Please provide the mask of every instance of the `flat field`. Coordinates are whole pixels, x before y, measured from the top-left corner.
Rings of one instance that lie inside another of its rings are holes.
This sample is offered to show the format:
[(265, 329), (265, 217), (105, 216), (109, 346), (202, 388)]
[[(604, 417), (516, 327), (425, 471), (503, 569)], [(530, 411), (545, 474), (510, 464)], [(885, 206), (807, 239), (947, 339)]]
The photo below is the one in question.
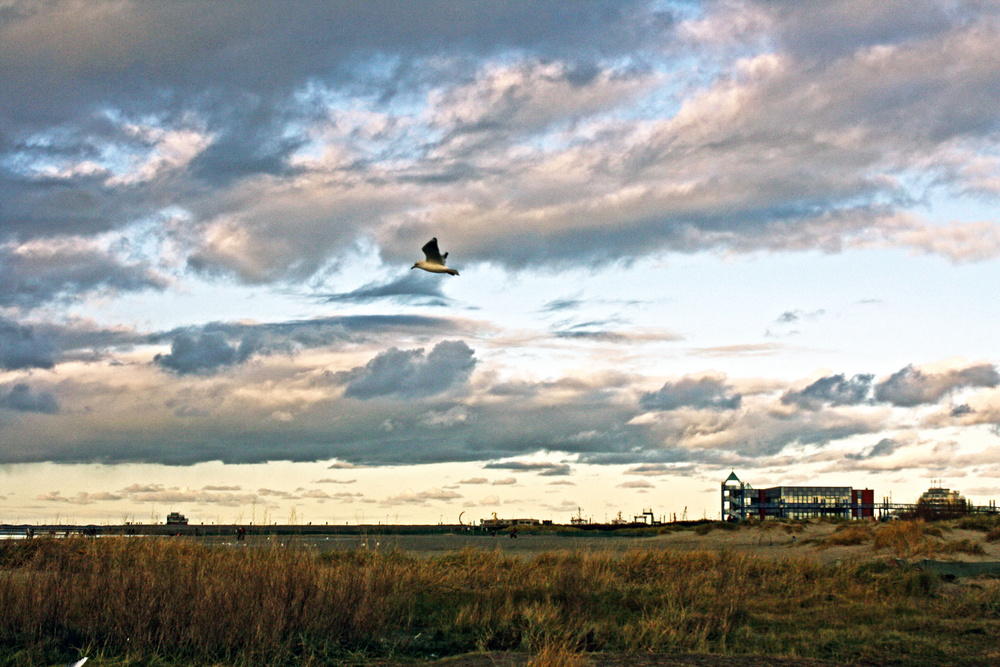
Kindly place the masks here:
[[(961, 527), (958, 522), (926, 524), (903, 522), (884, 524), (805, 521), (746, 525), (733, 530), (716, 523), (703, 524), (701, 528), (631, 531), (636, 534), (563, 530), (519, 530), (517, 538), (511, 538), (508, 531), (492, 536), (482, 533), (411, 535), (313, 536), (306, 534), (289, 537), (257, 536), (258, 543), (296, 544), (325, 551), (369, 549), (397, 549), (422, 557), (431, 557), (465, 549), (496, 550), (510, 557), (528, 558), (541, 553), (566, 550), (587, 553), (625, 553), (635, 550), (666, 550), (679, 553), (697, 551), (726, 551), (772, 559), (806, 559), (829, 564), (848, 561), (870, 561), (892, 557), (909, 559), (934, 558), (968, 562), (1000, 561), (1000, 540), (985, 540), (988, 530)], [(874, 544), (874, 535), (899, 531), (897, 527), (922, 525), (925, 530), (893, 543)], [(233, 543), (232, 539), (204, 538), (210, 542)], [(964, 551), (951, 545), (979, 544)]]
[(243, 543), (228, 537), (162, 538), (35, 539), (0, 542), (0, 665), (48, 666), (89, 655), (88, 666), (331, 665), (619, 665), (816, 667), (822, 665), (1000, 665), (1000, 580), (994, 575), (946, 577), (927, 568), (927, 560), (988, 564), (1000, 560), (1000, 531), (991, 518), (946, 523), (892, 522), (888, 524), (800, 522), (737, 527), (715, 524), (616, 535), (551, 530), (490, 535), (251, 536)]

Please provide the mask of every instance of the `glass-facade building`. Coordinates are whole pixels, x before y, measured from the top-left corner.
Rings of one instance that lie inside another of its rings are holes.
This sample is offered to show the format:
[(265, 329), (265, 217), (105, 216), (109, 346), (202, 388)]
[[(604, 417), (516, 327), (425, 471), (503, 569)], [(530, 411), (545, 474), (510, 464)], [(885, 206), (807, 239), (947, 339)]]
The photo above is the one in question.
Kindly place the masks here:
[(734, 472), (722, 485), (722, 520), (734, 521), (754, 518), (762, 520), (773, 518), (800, 519), (828, 517), (845, 518), (875, 518), (874, 491), (870, 489), (855, 489), (845, 486), (783, 486), (760, 489), (755, 489), (739, 480)]
[(783, 486), (764, 489), (751, 498), (750, 513), (760, 518), (775, 517), (794, 519), (802, 519), (835, 516), (850, 518), (853, 488), (849, 487), (815, 486)]

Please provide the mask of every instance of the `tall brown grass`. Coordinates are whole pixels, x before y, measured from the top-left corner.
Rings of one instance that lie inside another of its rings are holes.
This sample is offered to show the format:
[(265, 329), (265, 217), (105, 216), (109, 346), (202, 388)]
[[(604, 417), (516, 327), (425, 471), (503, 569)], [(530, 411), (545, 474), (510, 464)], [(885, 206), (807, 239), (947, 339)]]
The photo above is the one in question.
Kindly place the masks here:
[(873, 549), (888, 549), (898, 556), (909, 557), (925, 555), (930, 555), (940, 550), (942, 531), (940, 527), (929, 524), (921, 520), (889, 522), (873, 534)]
[[(865, 522), (854, 522), (838, 526), (833, 533), (813, 541), (821, 548), (836, 546), (851, 546), (871, 543), (874, 551), (887, 550), (898, 557), (911, 557), (955, 554), (960, 553), (975, 555), (982, 555), (986, 553), (980, 542), (966, 538), (947, 540), (944, 531), (941, 527), (926, 523), (921, 520), (913, 520), (876, 524)], [(989, 540), (989, 533), (984, 539)]]
[(967, 595), (936, 596), (937, 577), (880, 562), (829, 567), (805, 560), (767, 561), (746, 553), (638, 551), (628, 553), (550, 552), (525, 560), (471, 548), (428, 560), (395, 551), (317, 552), (295, 547), (212, 547), (181, 539), (105, 538), (0, 542), (0, 664), (49, 665), (85, 652), (119, 664), (230, 665), (361, 664), (374, 656), (418, 659), (477, 651), (513, 650), (531, 652), (537, 665), (577, 665), (586, 652), (691, 652), (810, 657), (872, 663), (902, 655), (960, 658), (975, 651), (1000, 656), (990, 638), (1000, 633), (1000, 599), (995, 588), (970, 589)]
[(854, 523), (838, 526), (832, 534), (827, 537), (822, 541), (821, 546), (850, 546), (867, 543), (871, 540), (874, 532), (874, 528), (870, 523), (864, 522), (852, 522)]

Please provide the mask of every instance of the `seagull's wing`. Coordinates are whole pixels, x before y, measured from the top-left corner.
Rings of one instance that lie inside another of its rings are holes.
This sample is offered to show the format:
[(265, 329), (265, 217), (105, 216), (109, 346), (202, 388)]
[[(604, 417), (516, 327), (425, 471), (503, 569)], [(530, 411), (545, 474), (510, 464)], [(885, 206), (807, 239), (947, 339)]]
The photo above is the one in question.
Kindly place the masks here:
[(444, 261), (439, 250), (436, 237), (435, 237), (422, 247), (422, 250), (425, 255), (428, 262), (444, 265)]
[(80, 660), (70, 664), (68, 667), (83, 667), (84, 663), (86, 663), (89, 657), (85, 657)]

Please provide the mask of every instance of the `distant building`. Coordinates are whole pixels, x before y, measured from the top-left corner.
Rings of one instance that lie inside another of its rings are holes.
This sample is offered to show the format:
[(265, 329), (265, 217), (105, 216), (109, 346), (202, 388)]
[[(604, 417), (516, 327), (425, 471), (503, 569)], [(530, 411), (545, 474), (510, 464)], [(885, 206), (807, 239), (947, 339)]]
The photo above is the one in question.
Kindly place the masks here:
[(166, 520), (166, 525), (188, 525), (188, 519), (183, 515), (178, 512), (172, 512), (167, 515)]
[(971, 504), (957, 491), (941, 487), (931, 487), (921, 495), (917, 502), (916, 511), (917, 515), (923, 518), (949, 518), (963, 516), (971, 510)]
[(758, 490), (740, 480), (733, 472), (722, 484), (722, 519), (726, 521), (740, 521), (752, 518), (763, 520), (775, 518), (799, 519), (829, 517), (852, 519), (875, 518), (874, 490), (848, 487), (820, 486), (783, 486), (767, 488)]
[(543, 520), (531, 518), (516, 518), (508, 519), (498, 518), (495, 514), (493, 518), (480, 520), (480, 527), (487, 530), (501, 530), (509, 527), (524, 526), (552, 525), (552, 520)]

